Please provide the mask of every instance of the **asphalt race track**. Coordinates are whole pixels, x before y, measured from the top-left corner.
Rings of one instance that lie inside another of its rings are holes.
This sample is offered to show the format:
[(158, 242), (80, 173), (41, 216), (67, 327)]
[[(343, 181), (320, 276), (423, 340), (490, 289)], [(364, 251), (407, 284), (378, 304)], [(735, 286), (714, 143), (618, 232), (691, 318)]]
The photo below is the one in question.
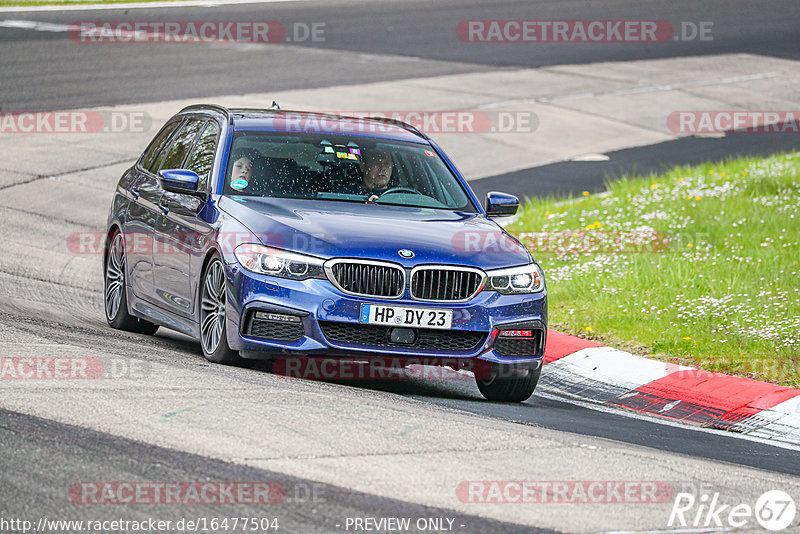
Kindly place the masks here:
[[(157, 51), (122, 44), (109, 48), (85, 46), (76, 51), (62, 46), (63, 34), (9, 29), (0, 33), (0, 42), (7, 51), (25, 50), (24, 55), (4, 53), (0, 61), (4, 78), (0, 99), (4, 109), (21, 109), (93, 106), (299, 88), (304, 88), (512, 67), (530, 67), (734, 53), (751, 53), (798, 60), (796, 4), (790, 0), (770, 2), (767, 10), (763, 3), (744, 0), (695, 2), (682, 0), (666, 3), (641, 3), (618, 0), (610, 2), (531, 3), (524, 1), (485, 2), (449, 0), (433, 3), (413, 0), (408, 2), (296, 2), (224, 6), (211, 9), (174, 7), (168, 10), (131, 10), (4, 13), (3, 18), (67, 24), (82, 20), (275, 20), (285, 24), (325, 22), (326, 41), (293, 43), (273, 50), (254, 49), (243, 53), (234, 47), (191, 49), (163, 47)], [(624, 43), (585, 44), (541, 43), (534, 48), (502, 43), (463, 43), (454, 38), (454, 27), (460, 20), (489, 19), (637, 19), (678, 21), (713, 21), (715, 30), (714, 40), (631, 45)], [(354, 61), (361, 54), (369, 54), (369, 69)], [(291, 76), (276, 75), (291, 67)], [(307, 48), (318, 49), (319, 55), (309, 54)]]
[[(465, 481), (648, 481), (709, 498), (716, 493), (727, 504), (754, 503), (765, 491), (779, 489), (800, 496), (800, 448), (600, 409), (542, 388), (525, 404), (508, 405), (483, 401), (472, 380), (444, 379), (313, 381), (276, 376), (261, 362), (245, 368), (210, 365), (192, 340), (162, 329), (153, 338), (109, 329), (103, 315), (101, 256), (74, 253), (64, 244), (77, 232), (102, 232), (116, 182), (154, 132), (73, 136), (0, 134), (0, 357), (82, 356), (99, 359), (116, 372), (97, 380), (0, 380), (0, 520), (171, 520), (234, 517), (278, 518), (281, 532), (463, 532), (467, 533), (704, 531), (704, 525), (667, 525), (674, 500), (618, 503), (469, 503), (457, 489)], [(516, 103), (527, 76), (574, 75), (583, 80), (598, 76), (593, 64), (609, 64), (618, 72), (640, 69), (644, 87), (654, 87), (680, 75), (674, 65), (693, 64), (699, 71), (741, 64), (755, 70), (747, 92), (726, 91), (728, 105), (764, 94), (762, 108), (798, 109), (797, 86), (772, 80), (800, 80), (800, 8), (796, 1), (612, 2), (445, 2), (281, 2), (215, 6), (66, 11), (0, 11), (0, 106), (3, 111), (110, 108), (145, 110), (156, 127), (190, 101), (252, 102), (274, 94), (294, 105), (353, 106), (346, 94), (370, 94), (387, 109), (409, 109), (392, 89), (424, 99), (440, 90), (441, 101), (465, 97), (466, 107), (501, 101), (505, 90)], [(763, 154), (800, 147), (798, 134), (710, 137), (670, 136), (649, 126), (656, 118), (614, 116), (615, 110), (593, 113), (565, 104), (556, 110), (569, 120), (596, 120), (620, 133), (615, 144), (602, 133), (587, 134), (587, 149), (568, 147), (561, 137), (533, 138), (545, 148), (526, 148), (522, 141), (504, 144), (504, 151), (525, 153), (497, 173), (468, 157), (483, 138), (445, 134), (444, 144), (480, 193), (499, 188), (522, 196), (601, 189), (604, 177), (744, 154)], [(542, 43), (535, 46), (460, 43), (453, 28), (463, 19), (654, 19), (714, 22), (714, 40), (643, 44)], [(71, 41), (62, 27), (79, 20), (252, 20), (325, 24), (325, 41), (268, 45), (82, 44)], [(110, 482), (271, 482), (286, 488), (285, 499), (273, 504), (83, 504), (71, 490), (76, 484)], [(355, 527), (352, 518), (412, 518), (410, 530)], [(713, 76), (723, 87), (738, 87), (727, 70)], [(571, 161), (585, 152), (606, 154), (607, 161)], [(518, 85), (492, 83), (493, 76), (520, 76)], [(535, 108), (544, 126), (553, 109)], [(601, 83), (629, 83), (611, 75)], [(81, 532), (75, 526), (47, 531)], [(761, 531), (753, 519), (745, 531)], [(23, 531), (0, 524), (0, 532)], [(461, 87), (444, 82), (468, 79)]]

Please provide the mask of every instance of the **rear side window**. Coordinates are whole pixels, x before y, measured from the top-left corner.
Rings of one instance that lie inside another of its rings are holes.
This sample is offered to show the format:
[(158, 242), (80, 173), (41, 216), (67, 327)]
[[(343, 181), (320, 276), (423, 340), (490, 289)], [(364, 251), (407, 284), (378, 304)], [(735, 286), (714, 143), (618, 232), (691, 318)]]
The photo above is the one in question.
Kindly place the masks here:
[(192, 119), (187, 122), (175, 137), (163, 161), (158, 169), (176, 169), (181, 168), (189, 152), (192, 148), (197, 135), (205, 124), (205, 120), (199, 119)]
[(186, 164), (186, 168), (193, 171), (199, 176), (198, 191), (206, 191), (214, 161), (219, 133), (219, 127), (215, 121), (211, 120), (206, 127), (195, 146)]
[(151, 172), (157, 170), (157, 162), (167, 146), (168, 146), (173, 134), (181, 123), (180, 121), (175, 121), (166, 125), (157, 135), (150, 144), (145, 152), (142, 162), (142, 167)]

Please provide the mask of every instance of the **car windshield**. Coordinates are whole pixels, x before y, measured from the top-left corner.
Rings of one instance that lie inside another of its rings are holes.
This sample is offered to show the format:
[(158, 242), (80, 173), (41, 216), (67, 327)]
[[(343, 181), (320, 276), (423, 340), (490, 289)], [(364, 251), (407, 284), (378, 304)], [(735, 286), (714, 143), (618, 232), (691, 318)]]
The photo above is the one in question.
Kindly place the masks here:
[(256, 196), (348, 202), (374, 202), (382, 204), (475, 212), (475, 207), (457, 179), (431, 146), (397, 141), (354, 136), (315, 134), (291, 134), (272, 132), (238, 132), (234, 137), (226, 171), (223, 194), (234, 196)]

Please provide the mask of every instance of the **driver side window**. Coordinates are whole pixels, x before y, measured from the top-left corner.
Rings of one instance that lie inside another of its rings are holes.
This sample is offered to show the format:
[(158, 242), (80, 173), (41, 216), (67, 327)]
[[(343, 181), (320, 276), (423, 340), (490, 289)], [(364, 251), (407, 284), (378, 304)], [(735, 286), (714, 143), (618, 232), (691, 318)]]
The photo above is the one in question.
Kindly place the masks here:
[(141, 166), (150, 172), (154, 173), (158, 170), (159, 156), (163, 157), (164, 153), (176, 131), (182, 123), (179, 119), (168, 124), (161, 130), (148, 147), (142, 159)]
[(159, 169), (181, 169), (188, 154), (191, 149), (198, 134), (206, 121), (202, 119), (191, 119), (185, 124), (172, 143)]
[(198, 191), (207, 191), (215, 156), (219, 134), (219, 127), (215, 120), (210, 120), (191, 153), (185, 167), (189, 170), (193, 171), (199, 176)]

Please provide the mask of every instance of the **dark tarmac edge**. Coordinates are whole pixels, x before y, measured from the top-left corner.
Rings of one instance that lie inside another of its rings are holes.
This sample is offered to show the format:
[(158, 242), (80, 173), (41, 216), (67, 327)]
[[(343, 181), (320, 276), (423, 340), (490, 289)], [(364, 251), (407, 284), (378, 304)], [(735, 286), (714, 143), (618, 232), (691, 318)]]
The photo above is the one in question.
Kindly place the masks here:
[[(96, 431), (0, 409), (0, 445), (4, 452), (0, 457), (0, 482), (6, 489), (0, 508), (0, 517), (33, 520), (44, 517), (54, 520), (143, 520), (150, 518), (165, 520), (234, 517), (278, 518), (281, 532), (317, 533), (346, 532), (345, 518), (411, 518), (411, 528), (403, 532), (423, 532), (414, 526), (419, 518), (451, 518), (454, 532), (469, 533), (549, 533), (554, 531), (492, 520), (448, 510), (381, 497), (278, 473), (221, 461), (122, 438)], [(285, 486), (287, 498), (283, 503), (268, 505), (192, 504), (178, 505), (156, 504), (119, 505), (113, 504), (77, 504), (70, 501), (68, 492), (72, 483), (127, 481), (154, 482), (276, 482)]]
[(516, 195), (522, 198), (531, 197), (579, 195), (583, 190), (595, 193), (606, 189), (606, 181), (626, 175), (635, 175), (639, 176), (666, 171), (676, 166), (687, 166), (742, 157), (764, 157), (780, 152), (800, 150), (800, 134), (790, 133), (729, 133), (721, 138), (687, 137), (646, 146), (630, 148), (606, 153), (609, 161), (591, 162), (565, 161), (470, 181), (470, 186), (481, 200), (488, 191), (501, 191)]

